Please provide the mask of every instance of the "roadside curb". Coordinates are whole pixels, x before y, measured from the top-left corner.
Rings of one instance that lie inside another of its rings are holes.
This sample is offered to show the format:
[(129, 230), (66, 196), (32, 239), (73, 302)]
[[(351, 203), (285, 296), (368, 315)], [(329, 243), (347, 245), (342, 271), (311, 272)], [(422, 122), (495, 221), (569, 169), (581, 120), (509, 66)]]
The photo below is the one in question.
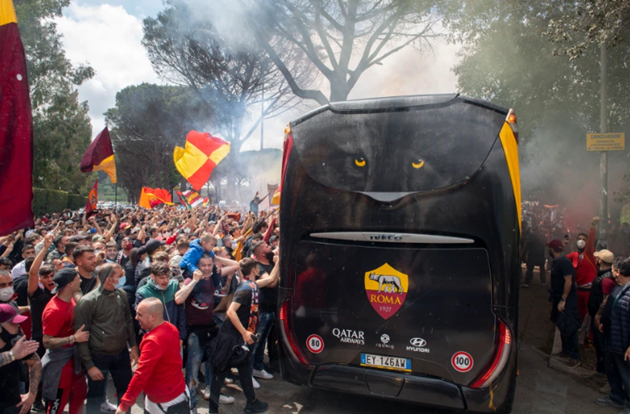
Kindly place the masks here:
[(565, 362), (562, 360), (546, 353), (534, 346), (527, 344), (521, 343), (520, 347), (525, 346), (529, 347), (541, 356), (547, 359), (549, 368), (568, 374), (577, 378), (581, 380), (585, 380), (585, 376), (587, 376), (592, 373), (592, 371), (581, 366), (575, 368), (571, 368), (567, 367)]

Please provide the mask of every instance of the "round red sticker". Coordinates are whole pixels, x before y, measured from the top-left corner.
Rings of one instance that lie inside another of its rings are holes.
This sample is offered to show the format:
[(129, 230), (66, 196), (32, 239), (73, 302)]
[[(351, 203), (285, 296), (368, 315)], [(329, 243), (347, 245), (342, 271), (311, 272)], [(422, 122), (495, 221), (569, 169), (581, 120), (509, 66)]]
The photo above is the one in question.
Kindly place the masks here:
[(310, 335), (307, 339), (307, 340), (306, 344), (309, 351), (315, 354), (317, 354), (321, 353), (324, 348), (324, 342), (322, 338), (320, 336), (316, 335)]
[(472, 356), (467, 352), (459, 351), (454, 354), (451, 360), (452, 365), (455, 370), (459, 372), (466, 372), (470, 371), (473, 367), (474, 363)]

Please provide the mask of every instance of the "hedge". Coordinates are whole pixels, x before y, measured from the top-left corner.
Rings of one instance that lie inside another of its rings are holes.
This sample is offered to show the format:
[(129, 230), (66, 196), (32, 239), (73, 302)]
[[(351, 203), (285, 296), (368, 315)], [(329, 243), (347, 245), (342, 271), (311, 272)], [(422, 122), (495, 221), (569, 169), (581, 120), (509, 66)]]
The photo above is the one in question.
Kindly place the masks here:
[(78, 210), (85, 207), (87, 202), (87, 197), (76, 194), (68, 194), (68, 199), (67, 208), (68, 208), (72, 210)]
[(35, 216), (40, 216), (44, 214), (58, 213), (67, 208), (74, 210), (84, 207), (87, 200), (87, 197), (74, 194), (70, 194), (64, 191), (33, 188), (33, 211)]

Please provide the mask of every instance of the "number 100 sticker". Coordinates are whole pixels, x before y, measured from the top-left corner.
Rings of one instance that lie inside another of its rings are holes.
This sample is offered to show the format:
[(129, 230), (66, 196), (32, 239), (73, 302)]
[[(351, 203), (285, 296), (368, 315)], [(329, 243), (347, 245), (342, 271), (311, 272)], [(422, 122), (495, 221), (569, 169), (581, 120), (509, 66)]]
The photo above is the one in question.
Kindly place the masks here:
[(310, 335), (307, 339), (307, 347), (309, 351), (315, 354), (318, 354), (322, 352), (324, 348), (324, 342), (323, 340), (320, 336), (316, 335)]
[(459, 351), (454, 354), (451, 360), (452, 365), (455, 370), (462, 373), (470, 371), (473, 367), (474, 364), (472, 356), (468, 352)]

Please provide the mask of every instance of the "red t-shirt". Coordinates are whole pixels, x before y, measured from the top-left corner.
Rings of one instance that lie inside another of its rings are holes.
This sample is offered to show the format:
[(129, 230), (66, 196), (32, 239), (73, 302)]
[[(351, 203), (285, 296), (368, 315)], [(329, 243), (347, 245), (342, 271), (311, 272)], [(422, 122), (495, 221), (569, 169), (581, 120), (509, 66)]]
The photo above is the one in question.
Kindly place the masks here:
[(592, 227), (589, 231), (585, 249), (581, 254), (578, 252), (573, 252), (566, 255), (567, 258), (572, 261), (575, 271), (575, 279), (577, 287), (592, 283), (597, 275), (597, 270), (596, 261), (594, 255), (595, 248), (596, 230)]
[(612, 279), (608, 278), (604, 278), (601, 284), (602, 290), (605, 295), (609, 295), (612, 291), (615, 288), (616, 284)]
[[(47, 304), (42, 315), (42, 327), (43, 335), (60, 338), (71, 336), (75, 333), (74, 326), (74, 316), (75, 300), (72, 298), (70, 302), (66, 302), (54, 296)], [(69, 344), (64, 347), (72, 347), (74, 344)]]

